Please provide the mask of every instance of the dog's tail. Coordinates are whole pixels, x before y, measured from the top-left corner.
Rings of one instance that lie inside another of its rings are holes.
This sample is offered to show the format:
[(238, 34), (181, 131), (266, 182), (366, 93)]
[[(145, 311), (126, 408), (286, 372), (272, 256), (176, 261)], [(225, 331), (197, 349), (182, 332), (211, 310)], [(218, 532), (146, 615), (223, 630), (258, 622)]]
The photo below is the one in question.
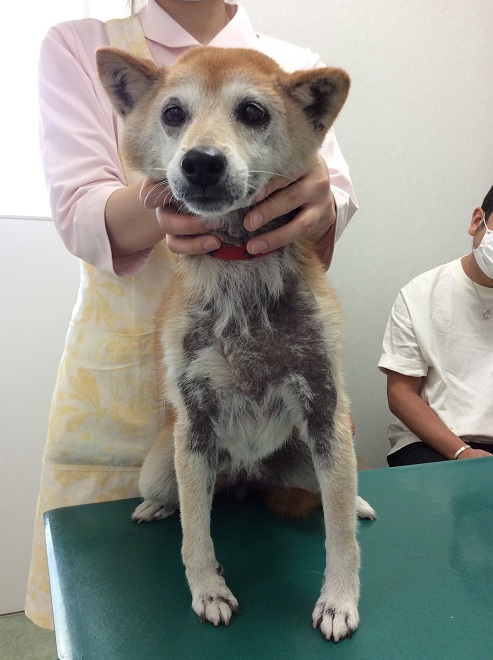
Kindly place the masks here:
[(296, 488), (290, 488), (286, 489), (278, 488), (272, 488), (267, 491), (266, 500), (266, 504), (269, 509), (281, 517), (286, 518), (301, 520), (308, 518), (313, 511), (321, 505), (321, 499), (319, 494)]

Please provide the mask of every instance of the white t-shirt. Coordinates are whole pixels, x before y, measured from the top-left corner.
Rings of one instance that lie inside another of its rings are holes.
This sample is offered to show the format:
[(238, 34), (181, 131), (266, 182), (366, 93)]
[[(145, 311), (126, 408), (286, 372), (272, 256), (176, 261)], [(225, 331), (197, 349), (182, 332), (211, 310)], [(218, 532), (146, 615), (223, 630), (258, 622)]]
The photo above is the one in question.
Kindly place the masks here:
[[(493, 443), (493, 318), (483, 318), (483, 307), (493, 308), (493, 289), (476, 285), (482, 304), (470, 280), (465, 274), (459, 259), (422, 274), (415, 278), (400, 291), (389, 317), (383, 342), (383, 353), (378, 364), (380, 371), (390, 370), (406, 375), (424, 378), (420, 395), (451, 430), (465, 441)], [(388, 435), (393, 452), (419, 440), (399, 419), (389, 425)]]

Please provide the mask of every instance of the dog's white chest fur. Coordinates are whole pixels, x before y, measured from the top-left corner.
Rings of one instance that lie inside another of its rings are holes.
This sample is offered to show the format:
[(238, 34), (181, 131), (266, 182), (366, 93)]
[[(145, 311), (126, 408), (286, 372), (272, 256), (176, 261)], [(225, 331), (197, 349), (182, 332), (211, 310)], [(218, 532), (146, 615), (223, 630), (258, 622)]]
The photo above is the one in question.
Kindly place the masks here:
[(297, 417), (293, 410), (289, 411), (286, 404), (290, 396), (289, 389), (285, 385), (275, 388), (269, 388), (262, 400), (258, 402), (246, 398), (242, 393), (232, 392), (224, 397), (222, 403), (222, 413), (215, 427), (217, 435), (217, 446), (219, 451), (223, 451), (227, 457), (227, 464), (228, 472), (233, 474), (241, 470), (245, 471), (248, 476), (260, 478), (261, 474), (260, 465), (261, 461), (275, 452), (279, 447), (284, 445), (292, 435), (293, 425)]
[[(187, 407), (190, 416), (211, 420), (214, 440), (219, 451), (226, 452), (230, 458), (232, 472), (244, 468), (249, 474), (257, 472), (258, 462), (270, 455), (290, 439), (296, 421), (303, 418), (306, 407), (313, 398), (316, 384), (325, 385), (330, 370), (326, 357), (326, 350), (317, 316), (317, 306), (312, 294), (295, 274), (282, 277), (290, 251), (284, 255), (270, 255), (248, 266), (220, 263), (208, 257), (196, 260), (193, 267), (187, 264), (187, 286), (195, 292), (186, 309), (184, 323), (187, 329), (181, 336), (179, 346), (173, 345), (171, 336), (164, 333), (162, 346), (171, 380), (179, 385), (174, 390), (178, 405)], [(208, 282), (205, 271), (210, 274), (212, 268), (215, 272)]]

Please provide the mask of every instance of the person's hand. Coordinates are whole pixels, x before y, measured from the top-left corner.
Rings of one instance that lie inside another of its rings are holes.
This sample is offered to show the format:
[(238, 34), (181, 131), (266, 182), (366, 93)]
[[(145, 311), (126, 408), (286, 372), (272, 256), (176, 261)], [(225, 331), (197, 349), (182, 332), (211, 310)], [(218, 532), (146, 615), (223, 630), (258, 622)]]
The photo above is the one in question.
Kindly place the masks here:
[[(311, 171), (294, 180), (279, 176), (273, 177), (256, 198), (257, 205), (245, 218), (245, 228), (249, 231), (253, 231), (282, 215), (300, 207), (300, 212), (287, 224), (280, 228), (251, 239), (247, 245), (247, 250), (253, 254), (271, 251), (304, 237), (310, 237), (316, 244), (329, 233), (336, 219), (336, 208), (330, 185), (330, 178), (326, 162), (319, 154)], [(217, 249), (222, 244), (218, 238), (210, 234), (202, 234), (202, 223), (191, 215), (177, 214), (171, 191), (165, 184), (146, 179), (142, 185), (140, 199), (145, 206), (155, 208), (159, 225), (166, 234), (169, 249), (178, 254), (201, 254)]]
[(271, 251), (304, 237), (310, 237), (316, 244), (328, 234), (336, 219), (336, 210), (335, 201), (330, 186), (329, 172), (324, 158), (319, 154), (313, 169), (294, 181), (280, 176), (273, 177), (255, 200), (259, 205), (245, 216), (245, 228), (249, 231), (253, 231), (274, 219), (300, 207), (300, 212), (288, 223), (282, 227), (252, 239), (247, 243), (247, 250), (253, 254)]
[(483, 450), (471, 448), (467, 448), (467, 449), (461, 452), (458, 457), (458, 460), (469, 459), (476, 458), (489, 457), (493, 456), (491, 453)]
[(175, 206), (176, 202), (173, 197), (170, 188), (164, 183), (158, 183), (148, 178), (143, 181), (140, 192), (140, 200), (147, 208), (155, 208), (157, 220), (161, 228), (166, 235), (167, 246), (171, 252), (181, 255), (203, 254), (218, 249), (221, 245), (220, 239), (210, 234), (203, 234), (203, 223), (194, 216), (177, 213)]

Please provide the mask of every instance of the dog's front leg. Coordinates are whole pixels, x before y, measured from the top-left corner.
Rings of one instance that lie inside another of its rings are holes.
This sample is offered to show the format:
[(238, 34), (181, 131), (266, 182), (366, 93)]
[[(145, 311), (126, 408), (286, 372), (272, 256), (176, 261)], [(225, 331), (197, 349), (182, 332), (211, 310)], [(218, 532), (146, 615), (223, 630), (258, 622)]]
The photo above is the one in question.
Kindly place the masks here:
[(356, 469), (356, 462), (350, 430), (347, 426), (343, 415), (339, 414), (335, 420), (334, 428), (323, 431), (316, 437), (311, 436), (310, 441), (314, 463), (320, 486), (326, 531), (326, 567), (320, 596), (313, 611), (312, 620), (314, 629), (319, 626), (325, 637), (336, 641), (351, 636), (358, 626), (359, 620), (358, 610), (359, 590), (359, 548), (356, 537), (356, 494), (357, 490)]
[(239, 613), (238, 602), (225, 583), (220, 564), (216, 560), (210, 529), (210, 513), (217, 471), (217, 452), (211, 438), (206, 442), (197, 443), (186, 430), (177, 426), (175, 433), (175, 466), (177, 475), (183, 536), (182, 555), (188, 581), (192, 595), (192, 606), (202, 622), (209, 621), (216, 626), (222, 623), (228, 624), (233, 613)]

